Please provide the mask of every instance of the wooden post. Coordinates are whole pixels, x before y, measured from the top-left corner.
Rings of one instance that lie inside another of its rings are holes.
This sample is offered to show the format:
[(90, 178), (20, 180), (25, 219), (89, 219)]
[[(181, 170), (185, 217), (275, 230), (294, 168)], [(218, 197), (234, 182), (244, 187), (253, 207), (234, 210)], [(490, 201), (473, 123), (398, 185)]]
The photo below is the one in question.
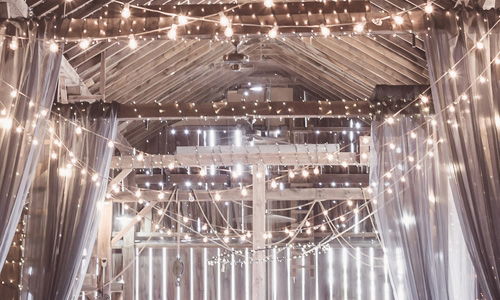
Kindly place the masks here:
[[(253, 165), (253, 211), (252, 216), (253, 220), (253, 251), (254, 249), (253, 258), (255, 260), (259, 260), (265, 257), (266, 253), (263, 249), (266, 247), (266, 241), (263, 234), (266, 232), (266, 218), (265, 214), (266, 210), (266, 202), (265, 191), (266, 187), (265, 182), (265, 165), (261, 164)], [(252, 300), (259, 300), (266, 299), (266, 263), (262, 261), (257, 262), (253, 261), (252, 266)]]

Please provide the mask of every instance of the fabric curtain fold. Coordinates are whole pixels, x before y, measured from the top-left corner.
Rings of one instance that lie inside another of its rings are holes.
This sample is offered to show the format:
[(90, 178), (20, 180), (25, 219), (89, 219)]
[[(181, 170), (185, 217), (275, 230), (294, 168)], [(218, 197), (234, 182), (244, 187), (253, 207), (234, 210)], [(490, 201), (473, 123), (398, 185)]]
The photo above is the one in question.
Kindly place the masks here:
[[(450, 258), (450, 245), (454, 245), (456, 251), (466, 247), (461, 239), (461, 232), (451, 234), (450, 221), (456, 213), (450, 203), (446, 173), (441, 162), (442, 156), (438, 148), (440, 144), (435, 128), (427, 117), (400, 115), (393, 123), (376, 121), (372, 123), (372, 138), (373, 142), (370, 177), (377, 228), (381, 238), (385, 254), (388, 258), (388, 265), (395, 298), (401, 300), (415, 300), (474, 299), (475, 290), (473, 284), (460, 286), (451, 284), (458, 280), (467, 280), (474, 283), (474, 274), (470, 266), (468, 273), (454, 274), (450, 270), (456, 270), (460, 267), (465, 271), (470, 264), (466, 256)], [(450, 259), (455, 264), (450, 266)]]
[(477, 274), (483, 297), (487, 299), (500, 299), (500, 220), (497, 216), (500, 212), (500, 16), (498, 10), (485, 12), (462, 10), (445, 18), (441, 16), (429, 17), (429, 32), (425, 39), (425, 44), (429, 65), (431, 82), (438, 82), (432, 85), (433, 104), (436, 112), (440, 112), (438, 124), (440, 133), (444, 140), (443, 147), (443, 158), (449, 172), (453, 195), (467, 246)]
[(6, 258), (19, 221), (32, 179), (47, 126), (46, 122), (50, 116), (49, 112), (55, 95), (62, 55), (61, 50), (54, 52), (50, 50), (47, 37), (50, 36), (50, 26), (43, 22), (9, 19), (0, 22), (0, 172), (0, 269), (2, 268)]
[(22, 299), (76, 299), (81, 290), (97, 234), (97, 225), (99, 210), (105, 198), (109, 169), (114, 147), (108, 143), (115, 138), (117, 125), (117, 105), (107, 103), (93, 103), (93, 104), (73, 106), (66, 111), (61, 111), (59, 116), (53, 118), (50, 137), (45, 143), (29, 200), (29, 214), (27, 220), (25, 251), (25, 265), (23, 269)]

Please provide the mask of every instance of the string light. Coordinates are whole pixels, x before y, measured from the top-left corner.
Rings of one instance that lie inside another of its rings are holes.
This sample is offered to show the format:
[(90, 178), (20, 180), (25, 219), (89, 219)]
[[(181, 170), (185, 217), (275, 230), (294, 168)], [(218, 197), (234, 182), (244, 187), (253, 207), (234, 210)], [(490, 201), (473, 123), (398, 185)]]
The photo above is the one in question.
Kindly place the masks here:
[(125, 3), (123, 8), (121, 12), (121, 16), (124, 18), (129, 18), (131, 16), (130, 5), (129, 3)]
[(85, 39), (80, 40), (79, 45), (80, 48), (84, 50), (88, 48), (90, 45), (90, 39), (85, 38)]
[(268, 8), (270, 8), (274, 5), (273, 0), (264, 0), (264, 6)]
[(271, 38), (276, 38), (278, 34), (278, 28), (279, 27), (275, 26), (269, 31), (268, 36)]
[(230, 23), (230, 22), (227, 16), (222, 12), (219, 13), (220, 18), (219, 22), (221, 26), (225, 27), (229, 25)]
[(224, 35), (229, 38), (233, 36), (233, 32), (234, 33), (232, 28), (230, 24), (225, 28), (224, 33)]
[(169, 30), (167, 34), (167, 37), (171, 40), (176, 40), (177, 34), (177, 25), (173, 24), (172, 23), (172, 27)]
[(434, 8), (431, 2), (429, 2), (425, 5), (424, 10), (426, 14), (430, 14), (433, 13), (434, 9)]
[(59, 47), (56, 42), (52, 41), (51, 41), (49, 45), (49, 50), (54, 53), (58, 51), (59, 49)]
[(291, 169), (289, 170), (288, 171), (288, 176), (291, 180), (292, 179), (295, 177), (295, 174), (293, 170)]
[(365, 23), (360, 23), (356, 24), (353, 28), (354, 32), (358, 33), (362, 33), (363, 32), (365, 27)]
[(129, 40), (128, 44), (129, 48), (133, 50), (137, 48), (138, 46), (138, 44), (134, 36), (133, 35), (129, 35)]
[(399, 15), (394, 15), (396, 16), (393, 16), (394, 23), (397, 25), (402, 25), (404, 23), (404, 19), (403, 17)]
[(18, 38), (14, 36), (13, 38), (12, 36), (11, 42), (9, 44), (9, 48), (12, 50), (17, 50), (19, 45), (18, 42)]
[(325, 37), (328, 37), (330, 34), (330, 29), (326, 26), (323, 24), (321, 24), (320, 27), (321, 34)]
[(188, 22), (188, 18), (186, 16), (182, 15), (179, 15), (177, 16), (178, 24), (182, 26), (182, 25), (186, 25)]

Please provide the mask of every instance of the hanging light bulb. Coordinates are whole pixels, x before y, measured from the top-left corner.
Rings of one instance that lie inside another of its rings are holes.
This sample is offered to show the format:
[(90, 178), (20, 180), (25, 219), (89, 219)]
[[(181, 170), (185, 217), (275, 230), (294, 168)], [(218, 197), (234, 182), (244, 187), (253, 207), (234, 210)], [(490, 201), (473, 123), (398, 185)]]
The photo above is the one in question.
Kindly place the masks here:
[(129, 18), (131, 14), (130, 8), (130, 4), (129, 3), (125, 3), (123, 8), (121, 12), (121, 16), (124, 18)]
[(206, 168), (202, 167), (200, 170), (199, 175), (204, 177), (205, 176), (207, 175), (207, 171)]
[(80, 40), (79, 45), (80, 48), (84, 50), (88, 48), (90, 45), (90, 39), (87, 38), (85, 39)]
[(167, 167), (168, 167), (169, 170), (173, 170), (175, 166), (176, 165), (172, 162), (170, 162)]
[(160, 200), (164, 199), (165, 195), (163, 192), (160, 192), (158, 195), (158, 199)]
[(167, 34), (167, 37), (171, 40), (176, 40), (177, 34), (177, 25), (173, 24), (172, 25), (170, 29)]
[(92, 181), (95, 182), (98, 180), (99, 176), (97, 173), (94, 173), (91, 178)]
[(5, 129), (7, 130), (11, 128), (13, 123), (12, 119), (7, 117), (0, 117), (0, 127), (1, 129)]
[(358, 33), (362, 33), (364, 31), (365, 23), (359, 23), (355, 25), (353, 29), (354, 31), (354, 32)]
[(277, 182), (273, 179), (271, 182), (271, 187), (274, 189), (276, 189), (278, 186)]
[(115, 145), (113, 141), (108, 141), (107, 146), (110, 148), (114, 148)]
[(424, 9), (425, 13), (430, 14), (433, 12), (434, 8), (432, 4), (432, 2), (429, 2), (425, 5)]
[(18, 91), (16, 89), (12, 89), (14, 90), (11, 90), (10, 95), (13, 99), (14, 98), (18, 95)]
[(17, 50), (19, 45), (18, 44), (18, 38), (14, 36), (13, 38), (12, 36), (11, 42), (9, 44), (9, 48), (12, 50)]
[(316, 167), (313, 169), (313, 173), (316, 175), (318, 175), (320, 172), (318, 167)]
[(214, 196), (214, 200), (216, 201), (220, 201), (221, 200), (221, 196), (219, 192), (216, 192)]
[(179, 15), (178, 17), (177, 15), (178, 24), (181, 25), (186, 25), (188, 21), (187, 17), (183, 15)]
[(404, 22), (404, 18), (402, 17), (403, 16), (397, 15), (393, 17), (394, 23), (397, 25), (402, 25)]
[(140, 198), (142, 194), (142, 193), (139, 188), (135, 193), (135, 196), (138, 198)]
[(224, 26), (225, 27), (229, 25), (230, 23), (230, 22), (226, 15), (222, 12), (219, 13), (220, 18), (219, 22), (221, 26)]
[(144, 156), (143, 153), (139, 152), (141, 153), (138, 153), (136, 157), (137, 161), (143, 161), (144, 160)]
[(309, 176), (309, 171), (307, 169), (303, 169), (302, 172), (302, 176), (305, 178)]
[(137, 48), (138, 45), (136, 40), (134, 36), (133, 35), (129, 35), (129, 40), (128, 44), (129, 48), (133, 50)]
[(288, 172), (288, 176), (291, 180), (292, 179), (295, 177), (295, 174), (293, 170), (291, 169), (289, 169)]
[(264, 6), (268, 8), (270, 8), (274, 5), (273, 0), (264, 0)]
[(276, 38), (278, 34), (278, 28), (279, 27), (275, 26), (268, 32), (268, 36), (271, 38)]
[(241, 195), (245, 197), (246, 196), (248, 195), (248, 191), (247, 191), (246, 187), (243, 187), (241, 190)]
[(82, 134), (82, 129), (79, 125), (77, 128), (76, 126), (75, 133), (78, 135)]
[(224, 35), (229, 38), (232, 37), (234, 32), (233, 31), (231, 24), (229, 24), (224, 31)]
[(49, 45), (49, 50), (54, 53), (58, 51), (59, 50), (59, 46), (58, 45), (55, 41), (51, 41)]
[(321, 34), (326, 37), (330, 35), (330, 29), (326, 26), (323, 24), (321, 24), (320, 27)]
[(457, 71), (456, 71), (452, 69), (449, 71), (449, 76), (452, 78), (456, 78), (458, 75)]

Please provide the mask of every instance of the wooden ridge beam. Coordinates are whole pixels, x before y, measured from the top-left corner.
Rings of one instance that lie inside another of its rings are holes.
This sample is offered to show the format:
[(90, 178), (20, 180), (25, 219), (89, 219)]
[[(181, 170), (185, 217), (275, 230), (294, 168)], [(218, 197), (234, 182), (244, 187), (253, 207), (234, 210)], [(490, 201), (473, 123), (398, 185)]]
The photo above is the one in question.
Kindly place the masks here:
[[(332, 2), (299, 2), (275, 3), (272, 8), (265, 8), (262, 3), (237, 4), (233, 10), (227, 9), (224, 14), (232, 21), (234, 35), (258, 36), (265, 34), (275, 26), (279, 27), (279, 34), (307, 36), (316, 35), (321, 32), (320, 25), (324, 24), (329, 27), (331, 32), (345, 34), (354, 32), (354, 28), (357, 23), (365, 23), (364, 31), (379, 34), (388, 34), (408, 32), (423, 32), (426, 28), (425, 12), (421, 11), (406, 12), (399, 14), (403, 19), (403, 24), (396, 24), (390, 13), (386, 12), (370, 12), (368, 2), (360, 1), (348, 1)], [(166, 33), (172, 25), (178, 23), (177, 18), (170, 15), (156, 13), (150, 17), (146, 11), (147, 16), (134, 15), (128, 18), (106, 16), (99, 18), (57, 18), (50, 20), (49, 25), (55, 28), (55, 34), (58, 39), (70, 42), (88, 38), (95, 40), (107, 40), (114, 37), (127, 38), (131, 34), (139, 38), (150, 39), (168, 39)], [(179, 14), (185, 13), (188, 19), (188, 23), (177, 27), (177, 36), (188, 38), (207, 38), (211, 39), (218, 35), (225, 40), (224, 33), (225, 27), (220, 25), (218, 12), (223, 11), (221, 4), (208, 4), (206, 5), (193, 5), (160, 7), (164, 13)], [(381, 22), (371, 22), (376, 19)]]
[[(225, 102), (224, 101), (211, 103), (176, 103), (154, 104), (142, 104), (138, 105), (130, 104), (118, 104), (118, 119), (123, 120), (181, 120), (193, 119), (197, 120), (204, 119), (235, 119), (258, 118), (330, 118), (353, 117), (367, 117), (371, 116), (371, 112), (370, 103), (366, 101), (319, 101), (301, 102), (297, 101), (275, 102), (256, 102), (252, 103), (238, 102)], [(55, 103), (52, 110), (56, 113), (82, 105), (88, 105), (87, 101), (67, 104)]]

